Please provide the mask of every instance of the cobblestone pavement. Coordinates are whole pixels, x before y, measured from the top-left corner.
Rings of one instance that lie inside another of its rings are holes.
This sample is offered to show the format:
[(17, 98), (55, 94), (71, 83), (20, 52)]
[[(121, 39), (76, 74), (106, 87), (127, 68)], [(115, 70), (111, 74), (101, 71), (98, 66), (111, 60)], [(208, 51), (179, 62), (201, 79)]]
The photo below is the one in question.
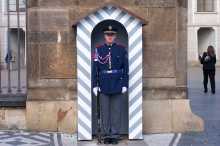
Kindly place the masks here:
[[(202, 73), (200, 68), (190, 68), (188, 78), (189, 97), (191, 102), (192, 111), (196, 114), (203, 118), (205, 122), (205, 131), (200, 133), (177, 133), (159, 134), (155, 134), (145, 135), (143, 141), (128, 141), (124, 140), (118, 145), (123, 146), (219, 146), (220, 144), (220, 83), (220, 68), (217, 69), (216, 76), (217, 77), (216, 81), (217, 87), (216, 94), (212, 95), (211, 93), (205, 94), (203, 93), (202, 78)], [(36, 133), (32, 132), (12, 131), (0, 131), (0, 146), (77, 146), (75, 145), (82, 146), (96, 146), (96, 141), (92, 141), (77, 142), (76, 135), (71, 135), (59, 133)]]
[[(210, 89), (209, 87), (209, 91), (208, 95), (203, 93), (202, 74), (202, 70), (199, 68), (190, 68), (189, 70), (188, 81), (189, 93), (189, 97), (191, 101), (191, 107), (193, 112), (198, 115), (204, 120), (205, 124), (205, 131), (201, 133), (193, 133), (183, 134), (180, 139), (178, 146), (219, 146), (220, 144), (220, 91), (220, 68), (217, 68), (216, 75), (216, 93), (217, 94), (213, 95), (210, 93)], [(210, 83), (209, 86), (210, 87)]]
[(36, 133), (32, 132), (16, 131), (0, 131), (0, 146), (68, 146), (77, 145), (75, 144), (74, 143), (74, 139), (77, 139), (73, 136), (75, 135), (70, 135), (58, 133), (39, 133), (41, 132)]

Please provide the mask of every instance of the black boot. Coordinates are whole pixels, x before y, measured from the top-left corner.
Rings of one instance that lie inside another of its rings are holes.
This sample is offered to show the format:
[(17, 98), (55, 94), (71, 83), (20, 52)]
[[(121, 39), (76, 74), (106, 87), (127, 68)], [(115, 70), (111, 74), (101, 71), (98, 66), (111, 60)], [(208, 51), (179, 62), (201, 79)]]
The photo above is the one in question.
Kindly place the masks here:
[(104, 139), (104, 144), (111, 144), (111, 138), (107, 138), (109, 137), (105, 138)]
[(118, 144), (118, 139), (116, 138), (112, 138), (111, 140), (111, 144), (116, 145)]
[(212, 90), (212, 94), (215, 94), (215, 90)]
[(204, 89), (204, 93), (207, 93), (208, 91), (208, 89)]

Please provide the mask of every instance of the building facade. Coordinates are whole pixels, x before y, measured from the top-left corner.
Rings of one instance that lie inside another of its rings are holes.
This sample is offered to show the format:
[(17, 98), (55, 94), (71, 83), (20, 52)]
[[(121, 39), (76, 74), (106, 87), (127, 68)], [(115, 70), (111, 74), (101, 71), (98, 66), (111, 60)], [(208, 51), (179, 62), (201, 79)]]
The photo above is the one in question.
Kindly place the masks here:
[(220, 57), (220, 1), (218, 0), (192, 0), (188, 2), (188, 61), (194, 64), (196, 63), (197, 65), (198, 61), (198, 55), (202, 55), (203, 52), (207, 50), (208, 45), (213, 45), (215, 48), (216, 54), (218, 60)]
[[(136, 74), (129, 73), (129, 77), (137, 77), (128, 82), (137, 85), (130, 89), (129, 93), (132, 98), (128, 110), (132, 110), (134, 115), (135, 111), (141, 112), (141, 118), (142, 124), (137, 127), (141, 132), (146, 133), (180, 132), (187, 131), (198, 131), (203, 130), (203, 120), (191, 112), (189, 102), (187, 95), (187, 0), (118, 0), (44, 0), (28, 0), (27, 11), (27, 98), (25, 108), (21, 109), (19, 115), (25, 117), (20, 121), (13, 125), (23, 129), (46, 131), (56, 131), (76, 133), (80, 131), (85, 132), (81, 139), (90, 139), (92, 110), (91, 106), (92, 98), (89, 84), (91, 81), (90, 75), (91, 61), (91, 33), (97, 24), (107, 19), (112, 19), (122, 24), (129, 35), (128, 44), (133, 51), (129, 51), (136, 57), (130, 65), (130, 69), (135, 70), (138, 64)], [(12, 125), (6, 120), (0, 119), (1, 125), (8, 125), (5, 127), (11, 127)], [(79, 123), (79, 118), (84, 118), (83, 122)], [(5, 117), (11, 117), (5, 111)], [(137, 38), (138, 43), (132, 45)], [(138, 29), (141, 33), (135, 33)], [(136, 123), (135, 118), (131, 122)], [(138, 92), (131, 92), (132, 89)], [(141, 21), (144, 25), (140, 26)], [(81, 105), (86, 108), (80, 108)]]

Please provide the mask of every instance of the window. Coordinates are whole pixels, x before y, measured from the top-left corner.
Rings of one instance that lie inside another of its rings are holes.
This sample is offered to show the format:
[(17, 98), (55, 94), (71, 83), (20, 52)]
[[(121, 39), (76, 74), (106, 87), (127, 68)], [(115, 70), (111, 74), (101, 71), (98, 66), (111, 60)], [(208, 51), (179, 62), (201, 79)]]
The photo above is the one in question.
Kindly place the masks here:
[(25, 10), (25, 0), (9, 0), (9, 11), (17, 11), (16, 6), (16, 1), (20, 2), (19, 3), (19, 11), (24, 12)]
[(215, 10), (215, 0), (197, 0), (197, 11), (200, 12), (214, 12)]
[[(20, 107), (20, 106), (24, 107), (26, 102), (27, 93), (26, 66), (26, 41), (25, 30), (26, 24), (25, 1), (23, 0), (16, 0), (0, 0), (0, 2), (2, 7), (2, 11), (0, 11), (1, 16), (0, 17), (0, 21), (5, 20), (3, 21), (7, 22), (0, 26), (1, 27), (0, 36), (0, 107)], [(23, 13), (17, 13), (19, 9)]]

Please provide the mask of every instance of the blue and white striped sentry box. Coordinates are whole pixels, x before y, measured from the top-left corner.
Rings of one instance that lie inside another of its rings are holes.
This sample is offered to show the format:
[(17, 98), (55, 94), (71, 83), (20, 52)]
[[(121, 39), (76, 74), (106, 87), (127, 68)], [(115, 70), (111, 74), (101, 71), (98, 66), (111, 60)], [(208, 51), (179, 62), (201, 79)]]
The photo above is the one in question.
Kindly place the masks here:
[(129, 71), (129, 126), (129, 139), (143, 139), (142, 130), (143, 125), (142, 122), (142, 86), (143, 88), (142, 79), (142, 30), (143, 22), (138, 18), (134, 16), (126, 10), (116, 6), (112, 5), (108, 5), (93, 13), (80, 20), (77, 24), (77, 37), (76, 35), (77, 43), (76, 41), (77, 49), (77, 73), (78, 107), (78, 140), (92, 140), (92, 107), (91, 78), (91, 34), (96, 25), (101, 22), (105, 20), (114, 20), (120, 22), (125, 28), (128, 34), (129, 41), (128, 45)]

